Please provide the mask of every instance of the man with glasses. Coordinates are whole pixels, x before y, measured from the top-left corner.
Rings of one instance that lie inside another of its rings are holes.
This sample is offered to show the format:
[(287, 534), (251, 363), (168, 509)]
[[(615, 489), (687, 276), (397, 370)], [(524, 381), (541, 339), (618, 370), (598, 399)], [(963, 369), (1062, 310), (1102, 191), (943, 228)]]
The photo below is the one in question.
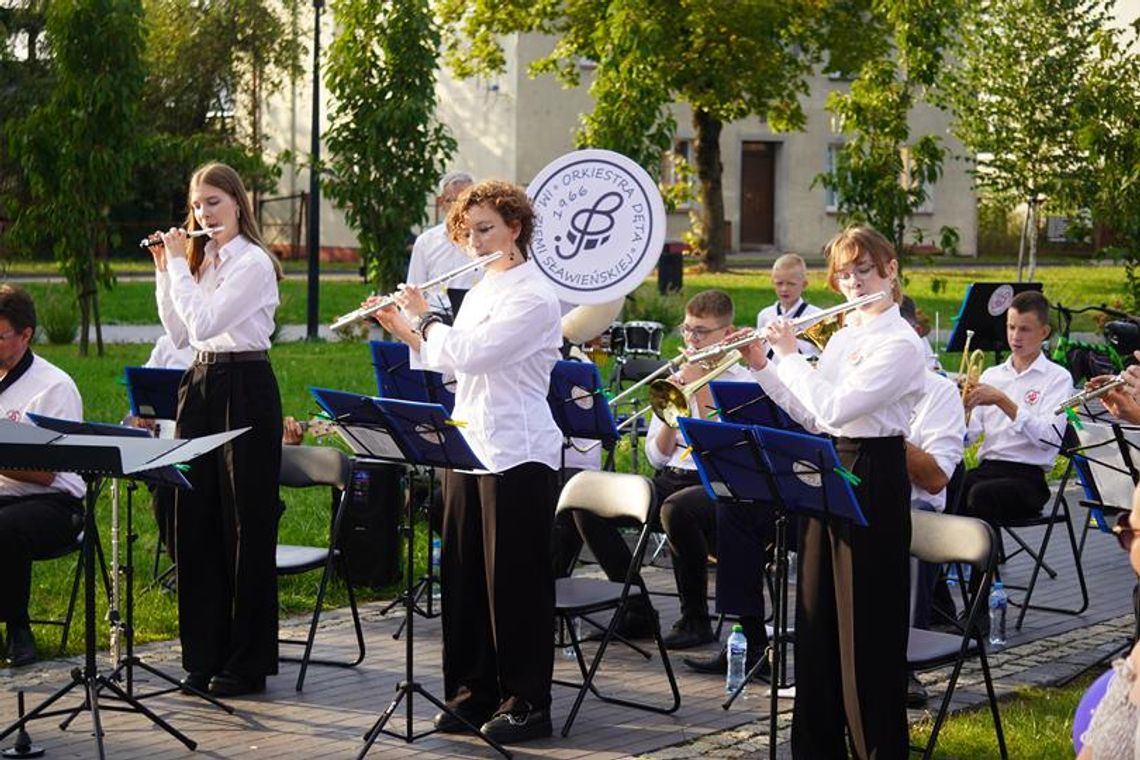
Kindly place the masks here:
[[(657, 472), (653, 481), (660, 510), (660, 526), (668, 538), (682, 615), (663, 640), (668, 649), (685, 649), (709, 643), (715, 639), (710, 622), (707, 595), (709, 554), (724, 551), (762, 558), (764, 545), (754, 530), (723, 527), (718, 541), (718, 508), (704, 490), (692, 458), (686, 455), (682, 434), (655, 417), (650, 422), (646, 439), (646, 456)], [(680, 328), (687, 350), (703, 349), (724, 340), (733, 329), (734, 310), (731, 298), (721, 290), (709, 290), (696, 294), (686, 305), (685, 318)], [(613, 529), (582, 514), (574, 515), (586, 543), (611, 579), (622, 580), (631, 559), (629, 549)], [(718, 604), (729, 586), (739, 587), (741, 596), (749, 597), (749, 610), (731, 609), (732, 613), (756, 612), (754, 605), (759, 605), (755, 628), (744, 630), (749, 639), (749, 665), (757, 659), (764, 646), (762, 583), (758, 571), (749, 576), (718, 573)], [(651, 610), (633, 608), (619, 624), (618, 632), (631, 637), (651, 631)], [(690, 414), (705, 419), (714, 404), (707, 384), (692, 395)], [(710, 371), (710, 367), (688, 362), (670, 380), (680, 386), (697, 381)], [(740, 364), (725, 371), (720, 380), (754, 382), (749, 372)], [(749, 514), (761, 512), (750, 508)]]
[[(36, 660), (35, 642), (30, 628), (28, 608), (31, 582), (31, 564), (34, 559), (56, 553), (75, 543), (81, 521), (83, 485), (77, 474), (21, 470), (0, 470), (0, 579), (0, 617), (7, 625), (7, 661), (13, 667), (30, 664)], [(75, 420), (82, 420), (82, 402), (76, 385), (68, 375), (30, 350), (36, 327), (35, 304), (26, 292), (16, 286), (0, 285), (0, 415), (13, 422), (28, 422), (27, 413), (32, 412), (47, 416)]]
[[(419, 285), (471, 262), (470, 260), (447, 235), (445, 221), (441, 221), (423, 232), (414, 241), (406, 278), (407, 283)], [(473, 176), (466, 172), (457, 171), (448, 173), (440, 180), (436, 202), (436, 220), (445, 220), (452, 205), (462, 192), (475, 183)], [(445, 316), (449, 322), (458, 306), (454, 309), (447, 293), (456, 291), (465, 292), (478, 281), (479, 272), (473, 271), (458, 276), (449, 282), (447, 288), (425, 293), (432, 311)]]

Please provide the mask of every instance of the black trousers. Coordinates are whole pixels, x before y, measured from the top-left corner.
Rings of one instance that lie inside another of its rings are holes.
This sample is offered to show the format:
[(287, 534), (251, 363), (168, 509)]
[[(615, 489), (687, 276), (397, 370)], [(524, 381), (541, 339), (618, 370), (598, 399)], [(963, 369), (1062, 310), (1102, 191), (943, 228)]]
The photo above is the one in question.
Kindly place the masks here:
[(550, 543), (557, 489), (557, 472), (540, 463), (528, 462), (497, 474), (477, 475), (448, 471), (445, 476), (441, 568), (442, 593), (443, 665), (446, 701), (452, 706), (466, 703), (481, 709), (513, 710), (549, 707), (553, 666), (554, 580), (551, 566)]
[(0, 578), (4, 579), (0, 586), (0, 619), (11, 625), (26, 626), (29, 620), (28, 608), (30, 597), (32, 562), (61, 551), (74, 544), (82, 524), (82, 500), (57, 491), (53, 494), (0, 497)]
[(251, 426), (251, 430), (192, 462), (187, 476), (194, 488), (177, 492), (175, 522), (180, 635), (183, 648), (183, 666), (190, 672), (206, 674), (229, 673), (248, 678), (276, 674), (278, 665), (278, 604), (275, 554), (280, 504), (277, 491), (281, 462), (282, 413), (278, 385), (267, 360), (191, 366), (183, 378), (179, 394), (178, 437), (189, 438)]
[[(763, 648), (767, 646), (767, 637), (763, 622), (765, 615), (764, 586), (765, 566), (769, 556), (768, 545), (774, 540), (775, 514), (769, 505), (748, 505), (717, 502), (715, 506), (717, 529), (716, 555), (717, 559), (716, 592), (716, 607), (718, 612), (739, 617), (751, 631), (746, 633), (750, 647)], [(795, 520), (789, 517), (789, 523), (794, 526)]]
[(854, 491), (869, 525), (863, 528), (843, 521), (814, 518), (801, 519), (797, 589), (795, 660), (796, 695), (792, 731), (792, 751), (795, 758), (843, 758), (849, 746), (856, 758), (907, 758), (908, 736), (906, 709), (910, 519), (910, 487), (902, 437), (869, 439), (838, 439), (835, 444), (843, 465), (862, 480)]

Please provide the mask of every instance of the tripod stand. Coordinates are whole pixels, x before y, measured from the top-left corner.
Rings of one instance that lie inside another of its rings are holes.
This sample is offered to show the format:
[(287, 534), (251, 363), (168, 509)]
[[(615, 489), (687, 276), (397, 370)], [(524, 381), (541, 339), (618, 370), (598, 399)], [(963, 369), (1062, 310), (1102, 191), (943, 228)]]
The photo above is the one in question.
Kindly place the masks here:
[[(438, 617), (441, 613), (435, 606), (435, 589), (439, 584), (439, 579), (436, 573), (438, 569), (430, 560), (427, 572), (420, 577), (413, 586), (407, 588), (381, 610), (380, 614), (384, 616), (397, 607), (406, 606), (407, 597), (410, 593), (412, 614), (417, 614), (426, 619)], [(424, 509), (428, 516), (428, 534), (431, 535), (431, 504), (434, 497), (435, 483), (433, 471), (427, 467), (428, 496)], [(414, 500), (415, 467), (408, 473), (408, 500)], [(393, 633), (392, 638), (398, 640), (410, 619), (408, 614)], [(426, 597), (426, 606), (420, 607), (420, 601)]]
[[(413, 652), (415, 601), (416, 594), (413, 589), (414, 559), (414, 498), (410, 487), (406, 501), (406, 518), (401, 530), (406, 542), (405, 590), (403, 596), (406, 629), (405, 646), (405, 679), (397, 685), (397, 695), (363, 737), (366, 743), (358, 755), (358, 760), (363, 760), (381, 734), (403, 739), (407, 744), (436, 732), (435, 728), (416, 734), (413, 730), (413, 694), (419, 694), (442, 711), (459, 720), (484, 741), (508, 759), (511, 753), (497, 742), (481, 732), (479, 727), (472, 724), (445, 704), (414, 679)], [(402, 734), (384, 728), (403, 700), (406, 700), (405, 730)]]
[[(0, 468), (75, 472), (81, 474), (85, 483), (82, 554), (84, 585), (85, 658), (83, 667), (72, 670), (72, 680), (0, 733), (0, 740), (21, 729), (31, 720), (56, 715), (68, 715), (64, 728), (79, 712), (90, 711), (98, 758), (105, 759), (100, 708), (100, 693), (105, 689), (125, 704), (102, 706), (109, 711), (139, 712), (191, 750), (197, 748), (195, 743), (149, 709), (112, 679), (99, 673), (96, 665), (95, 568), (97, 499), (105, 476), (123, 476), (163, 469), (176, 462), (188, 461), (241, 434), (245, 430), (208, 436), (192, 441), (151, 439), (145, 431), (115, 426), (72, 422), (29, 415), (39, 427), (0, 420)], [(84, 700), (78, 708), (51, 711), (47, 709), (76, 687), (83, 689)]]

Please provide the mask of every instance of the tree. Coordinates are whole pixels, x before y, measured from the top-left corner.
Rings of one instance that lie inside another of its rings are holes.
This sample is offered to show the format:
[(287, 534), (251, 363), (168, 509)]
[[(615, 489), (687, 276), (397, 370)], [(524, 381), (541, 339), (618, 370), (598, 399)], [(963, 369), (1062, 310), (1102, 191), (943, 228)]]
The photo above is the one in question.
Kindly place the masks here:
[[(725, 255), (721, 233), (724, 222), (719, 136), (724, 123), (758, 114), (775, 130), (801, 129), (806, 120), (799, 101), (830, 32), (858, 18), (858, 2), (819, 3), (812, 0), (531, 0), (437, 0), (437, 11), (445, 23), (447, 59), (458, 76), (502, 70), (506, 62), (498, 39), (503, 34), (537, 32), (551, 35), (557, 40), (552, 54), (531, 64), (531, 74), (554, 73), (567, 87), (579, 84), (579, 62), (585, 58), (597, 64), (590, 90), (596, 101), (593, 112), (584, 116), (574, 141), (581, 147), (604, 147), (627, 154), (657, 177), (663, 151), (669, 147), (675, 127), (667, 105), (678, 101), (692, 107), (701, 216), (696, 236), (704, 267), (710, 271), (724, 271)], [(863, 43), (850, 35), (834, 37), (840, 58)]]
[(1107, 27), (1095, 33), (1094, 57), (1074, 104), (1074, 112), (1080, 124), (1077, 135), (1078, 145), (1087, 152), (1091, 171), (1088, 181), (1081, 186), (1076, 206), (1088, 209), (1097, 223), (1108, 227), (1111, 243), (1105, 252), (1124, 259), (1131, 313), (1140, 313), (1140, 52), (1140, 28), (1135, 24), (1129, 34)]
[(331, 158), (323, 187), (344, 211), (347, 221), (358, 233), (362, 258), (374, 287), (388, 291), (405, 276), (409, 239), (413, 228), (425, 220), (424, 198), (431, 193), (455, 151), (456, 142), (436, 117), (435, 79), (440, 35), (427, 0), (335, 0), (332, 5), (339, 31), (329, 49), (326, 82), (338, 109), (332, 114), (326, 140)]
[(941, 178), (946, 149), (937, 135), (911, 135), (911, 115), (935, 82), (943, 68), (943, 55), (953, 33), (958, 12), (957, 1), (930, 3), (919, 0), (877, 0), (871, 4), (866, 24), (857, 32), (877, 41), (876, 49), (860, 63), (857, 75), (846, 92), (836, 90), (829, 94), (825, 108), (835, 116), (838, 128), (847, 138), (837, 153), (834, 167), (815, 179), (836, 194), (840, 221), (844, 224), (865, 223), (875, 228), (892, 241), (900, 258), (907, 252), (907, 222), (928, 199), (928, 187)]
[(975, 181), (982, 192), (1027, 206), (1018, 257), (1018, 280), (1022, 279), (1023, 262), (1028, 245), (1028, 279), (1034, 276), (1040, 210), (1047, 204), (1061, 206), (1076, 184), (1082, 183), (1089, 164), (1077, 137), (1082, 125), (1074, 106), (1095, 50), (1094, 39), (1111, 20), (1111, 3), (1100, 0), (979, 0), (964, 17), (957, 56), (961, 62), (946, 86), (947, 101), (954, 115), (953, 132), (976, 157)]
[(110, 269), (105, 257), (110, 243), (108, 220), (110, 208), (128, 186), (138, 140), (137, 126), (143, 86), (141, 10), (140, 0), (79, 0), (46, 4), (45, 31), (51, 54), (51, 90), (46, 102), (23, 117), (11, 120), (5, 126), (10, 154), (24, 175), (28, 194), (27, 204), (19, 209), (10, 234), (23, 248), (49, 247), (78, 297), (81, 315), (80, 353), (88, 354), (89, 328), (94, 321), (99, 355), (103, 352), (98, 306), (98, 286), (110, 283)]

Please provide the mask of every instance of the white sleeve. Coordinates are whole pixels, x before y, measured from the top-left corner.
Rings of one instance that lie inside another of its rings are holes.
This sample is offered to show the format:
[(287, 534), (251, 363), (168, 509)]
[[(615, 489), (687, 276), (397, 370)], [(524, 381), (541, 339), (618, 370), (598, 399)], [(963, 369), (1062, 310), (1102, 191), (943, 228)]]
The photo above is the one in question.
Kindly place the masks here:
[[(813, 414), (790, 390), (784, 383), (776, 370), (776, 365), (770, 361), (763, 370), (752, 370), (752, 376), (770, 398), (793, 419), (803, 427), (810, 432), (819, 433), (825, 432)], [(791, 360), (795, 360), (806, 363), (805, 358), (797, 354), (786, 357), (781, 363)]]
[(185, 323), (178, 314), (175, 308), (171, 292), (171, 279), (169, 271), (156, 271), (156, 300), (159, 319), (171, 341), (175, 347), (182, 348), (189, 345), (189, 334)]
[(1040, 398), (1032, 405), (1023, 403), (1023, 399), (1012, 399), (1018, 405), (1018, 413), (1011, 427), (1012, 431), (1025, 437), (1027, 441), (1042, 449), (1056, 449), (1060, 447), (1067, 422), (1065, 414), (1053, 414), (1059, 403), (1070, 396), (1073, 389), (1070, 375), (1064, 371), (1051, 374), (1044, 386)]
[(948, 381), (936, 383), (930, 399), (931, 408), (924, 420), (924, 426), (921, 432), (921, 448), (935, 459), (943, 473), (949, 478), (963, 458), (966, 429), (963, 408), (955, 386)]
[(476, 325), (461, 327), (438, 324), (432, 325), (425, 340), (421, 343), (420, 356), (426, 368), (453, 373), (484, 374), (511, 364), (516, 360), (552, 346), (552, 330), (560, 330), (559, 309), (557, 300), (549, 300), (532, 291), (520, 290), (492, 311), (487, 319)]
[(901, 368), (922, 367), (922, 357), (917, 345), (900, 336), (884, 336), (884, 340), (858, 362), (844, 371), (834, 383), (820, 377), (803, 356), (790, 355), (782, 359), (775, 370), (783, 384), (797, 389), (797, 396), (809, 413), (823, 426), (837, 430), (850, 422), (875, 412), (907, 390), (899, 385)]

